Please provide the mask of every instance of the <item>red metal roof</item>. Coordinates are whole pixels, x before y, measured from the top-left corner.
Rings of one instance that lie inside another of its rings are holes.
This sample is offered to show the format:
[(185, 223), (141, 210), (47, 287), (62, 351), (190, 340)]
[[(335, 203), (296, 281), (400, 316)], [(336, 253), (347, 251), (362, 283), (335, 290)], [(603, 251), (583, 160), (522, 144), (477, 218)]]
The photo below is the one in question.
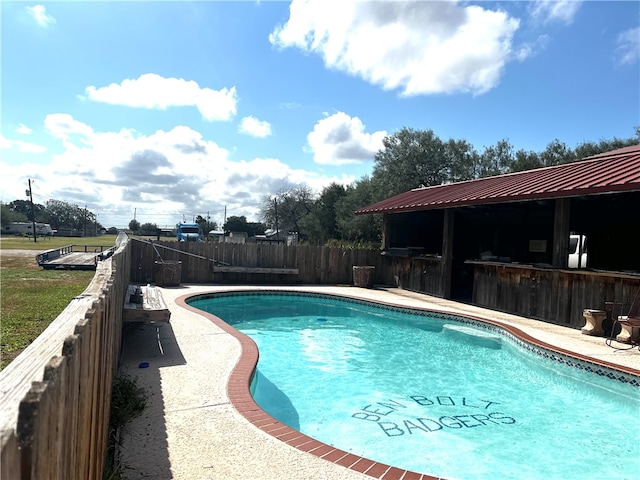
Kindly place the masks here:
[(369, 206), (356, 210), (355, 214), (396, 213), (454, 207), (568, 197), (630, 191), (640, 191), (640, 144), (615, 150), (586, 158), (572, 163), (463, 182), (415, 189), (395, 196)]

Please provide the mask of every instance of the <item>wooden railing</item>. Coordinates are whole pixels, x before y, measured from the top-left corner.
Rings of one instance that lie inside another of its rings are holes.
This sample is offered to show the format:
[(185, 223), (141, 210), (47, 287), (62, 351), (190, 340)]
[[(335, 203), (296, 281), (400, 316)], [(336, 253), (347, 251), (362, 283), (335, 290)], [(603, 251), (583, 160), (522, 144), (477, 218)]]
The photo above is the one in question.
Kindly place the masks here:
[(93, 280), (84, 292), (73, 300), (45, 331), (0, 373), (1, 470), (0, 479), (102, 479), (108, 432), (112, 382), (117, 370), (121, 340), (124, 297), (130, 278), (130, 242), (119, 236), (117, 249), (113, 256), (99, 263)]
[(40, 253), (35, 257), (38, 264), (61, 257), (70, 253), (77, 252), (91, 253), (95, 252), (96, 254), (100, 252), (107, 251), (115, 247), (112, 246), (94, 246), (73, 244), (71, 245), (63, 246)]

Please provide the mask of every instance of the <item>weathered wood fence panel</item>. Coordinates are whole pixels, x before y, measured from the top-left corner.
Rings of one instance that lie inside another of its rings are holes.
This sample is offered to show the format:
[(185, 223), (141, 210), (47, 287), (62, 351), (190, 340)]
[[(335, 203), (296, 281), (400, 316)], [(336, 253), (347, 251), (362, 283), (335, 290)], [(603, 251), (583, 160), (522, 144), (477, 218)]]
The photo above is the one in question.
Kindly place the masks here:
[(583, 309), (611, 310), (607, 305), (608, 301), (615, 305), (613, 317), (625, 314), (640, 286), (640, 277), (612, 272), (573, 271), (535, 268), (520, 266), (489, 264), (483, 265), (477, 264), (475, 268), (473, 298), (473, 303), (476, 305), (576, 328), (584, 326)]
[(0, 373), (1, 450), (2, 462), (0, 477), (10, 479), (102, 479), (108, 435), (112, 382), (117, 371), (122, 331), (122, 313), (125, 292), (130, 280), (131, 264), (130, 245), (124, 238), (113, 256), (99, 263), (93, 280), (84, 292), (73, 300), (39, 337)]
[[(353, 284), (353, 266), (376, 266), (374, 284), (397, 286), (410, 290), (441, 296), (444, 291), (441, 280), (441, 260), (437, 258), (406, 258), (383, 255), (377, 250), (308, 246), (288, 246), (281, 244), (190, 243), (166, 242), (150, 242), (133, 241), (132, 246), (132, 281), (136, 283), (155, 283), (154, 267), (155, 261), (182, 261), (182, 282), (189, 283), (281, 284)], [(228, 272), (216, 272), (214, 266), (219, 264), (236, 267), (274, 269), (274, 273)], [(296, 269), (298, 274), (275, 273), (275, 269)]]
[(437, 258), (405, 257), (384, 257), (383, 274), (383, 284), (397, 286), (409, 290), (440, 296), (444, 296), (444, 285), (442, 281), (442, 264), (441, 259)]
[[(186, 283), (232, 283), (265, 284), (350, 284), (352, 280), (352, 265), (370, 265), (379, 266), (381, 260), (380, 251), (370, 250), (360, 250), (307, 246), (288, 246), (281, 244), (192, 243), (162, 242), (147, 242), (133, 241), (132, 246), (132, 281), (136, 283), (155, 283), (154, 270), (154, 263), (158, 261), (177, 260), (182, 262), (182, 281)], [(275, 273), (268, 273), (216, 271), (215, 265), (261, 269), (273, 269)], [(298, 270), (297, 274), (289, 273), (277, 273), (277, 269)]]

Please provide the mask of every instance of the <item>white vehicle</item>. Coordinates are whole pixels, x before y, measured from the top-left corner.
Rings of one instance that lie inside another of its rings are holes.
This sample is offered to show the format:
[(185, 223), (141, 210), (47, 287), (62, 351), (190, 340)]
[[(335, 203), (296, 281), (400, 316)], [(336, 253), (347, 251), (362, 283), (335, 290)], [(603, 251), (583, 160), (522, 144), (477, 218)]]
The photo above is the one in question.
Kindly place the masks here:
[[(5, 225), (2, 230), (2, 234), (22, 234), (33, 235), (33, 222), (14, 222), (7, 225)], [(40, 236), (51, 236), (56, 232), (51, 228), (50, 224), (36, 222), (35, 224), (36, 234)]]
[(568, 266), (570, 268), (587, 268), (587, 237), (584, 235), (570, 235)]

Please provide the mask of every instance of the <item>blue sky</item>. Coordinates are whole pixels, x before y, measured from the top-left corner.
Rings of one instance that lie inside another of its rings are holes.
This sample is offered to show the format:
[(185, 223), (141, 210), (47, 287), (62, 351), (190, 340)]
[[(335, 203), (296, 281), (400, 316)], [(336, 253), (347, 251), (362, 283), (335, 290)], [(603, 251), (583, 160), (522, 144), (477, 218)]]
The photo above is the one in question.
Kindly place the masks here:
[(466, 139), (479, 151), (505, 137), (518, 149), (541, 151), (556, 138), (573, 147), (583, 141), (632, 137), (640, 119), (640, 3), (576, 1), (493, 2), (430, 2), (295, 0), (291, 2), (272, 1), (116, 2), (1, 2), (1, 74), (0, 199), (4, 202), (25, 198), (28, 179), (33, 181), (34, 201), (61, 200), (90, 208), (103, 226), (126, 226), (132, 218), (166, 227), (199, 214), (222, 224), (225, 212), (257, 221), (266, 196), (303, 183), (318, 192), (331, 182), (349, 184), (372, 172), (374, 155), (382, 146), (382, 139), (404, 127), (433, 130), (442, 139)]

